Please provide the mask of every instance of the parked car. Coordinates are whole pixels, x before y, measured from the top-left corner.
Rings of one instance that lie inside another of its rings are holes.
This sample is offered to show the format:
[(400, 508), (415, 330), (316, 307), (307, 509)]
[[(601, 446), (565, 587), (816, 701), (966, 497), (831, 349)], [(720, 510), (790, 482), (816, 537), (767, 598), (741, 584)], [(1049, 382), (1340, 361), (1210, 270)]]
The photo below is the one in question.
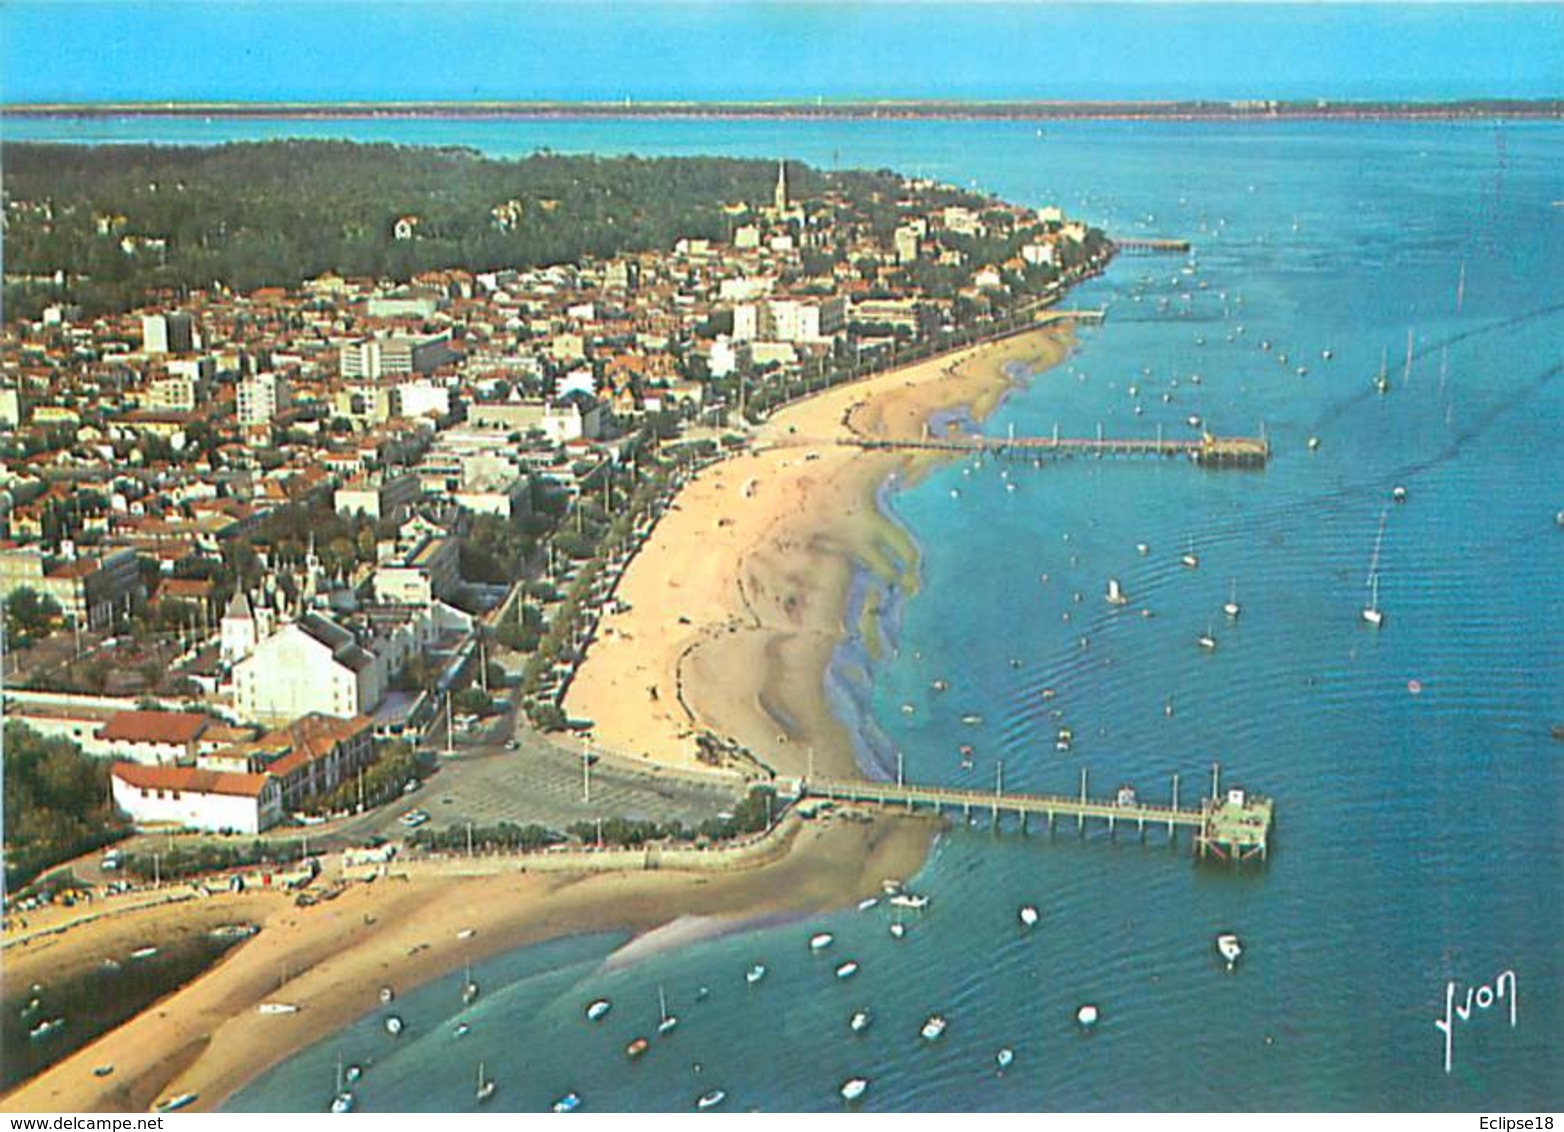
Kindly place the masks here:
[(406, 828), (415, 829), (429, 821), (431, 816), (425, 811), (418, 808), (404, 813), (399, 820)]

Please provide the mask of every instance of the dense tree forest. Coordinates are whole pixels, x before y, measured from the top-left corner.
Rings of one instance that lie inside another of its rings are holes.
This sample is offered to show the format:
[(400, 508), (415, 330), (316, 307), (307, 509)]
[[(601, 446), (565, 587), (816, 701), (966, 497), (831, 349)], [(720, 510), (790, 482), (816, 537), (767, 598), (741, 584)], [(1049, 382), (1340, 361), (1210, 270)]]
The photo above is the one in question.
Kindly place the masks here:
[[(778, 169), (772, 160), (566, 156), (544, 151), (516, 160), (495, 160), (466, 148), (428, 148), (313, 140), (284, 140), (213, 147), (83, 146), (8, 143), (0, 147), (6, 215), (7, 304), (11, 317), (30, 317), (51, 301), (75, 301), (89, 314), (140, 306), (152, 292), (293, 285), (325, 272), (402, 279), (428, 269), (525, 267), (671, 246), (680, 237), (726, 238), (735, 219), (723, 205), (769, 203)], [(879, 199), (891, 224), (901, 180), (889, 172), (852, 172), (828, 175), (857, 201)], [(820, 194), (828, 176), (794, 161), (787, 163), (789, 186), (798, 197)], [(395, 239), (396, 221), (417, 217), (414, 238)]]
[(77, 745), (62, 739), (45, 738), (18, 724), (5, 725), (3, 772), (4, 804), (4, 865), (7, 888), (12, 890), (51, 866), (121, 837), (127, 826), (110, 801), (109, 763), (84, 756)]

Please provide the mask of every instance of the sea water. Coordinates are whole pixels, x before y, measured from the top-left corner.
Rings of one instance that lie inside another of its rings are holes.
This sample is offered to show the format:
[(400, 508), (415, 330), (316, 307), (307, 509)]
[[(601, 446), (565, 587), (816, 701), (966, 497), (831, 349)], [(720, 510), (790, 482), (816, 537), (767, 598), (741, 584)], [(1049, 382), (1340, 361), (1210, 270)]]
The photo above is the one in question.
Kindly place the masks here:
[[(834, 1110), (846, 1077), (870, 1077), (866, 1110), (1558, 1108), (1560, 1103), (1561, 749), (1548, 728), (1564, 719), (1564, 567), (1561, 346), (1564, 336), (1564, 130), (1554, 123), (1432, 123), (538, 122), (246, 122), (7, 123), (8, 135), (199, 141), (306, 134), (476, 146), (495, 155), (575, 151), (780, 156), (938, 177), (1032, 205), (1054, 203), (1115, 235), (1189, 238), (1191, 254), (1122, 257), (1067, 302), (1108, 311), (1061, 366), (1027, 378), (985, 427), (990, 433), (1187, 437), (1265, 432), (1274, 454), (1264, 471), (1204, 471), (1183, 461), (955, 461), (884, 501), (921, 546), (921, 591), (885, 613), (892, 641), (852, 708), (875, 721), (860, 754), (882, 771), (900, 750), (908, 780), (1075, 793), (1084, 768), (1093, 795), (1131, 783), (1145, 799), (1194, 801), (1213, 775), (1276, 799), (1274, 851), (1266, 868), (1199, 867), (1161, 831), (990, 828), (986, 814), (954, 825), (914, 883), (933, 900), (895, 940), (886, 904), (709, 940), (602, 974), (611, 942), (529, 949), (484, 970), (483, 1026), (453, 1039), (459, 983), (449, 978), (404, 1000), (416, 1024), (391, 1053), (377, 1013), (287, 1062), (235, 1099), (232, 1108), (325, 1108), (336, 1056), (372, 1064), (358, 1090), (365, 1110), (469, 1108), (478, 1059), (501, 1084), (492, 1109), (539, 1109), (573, 1089), (590, 1109), (681, 1109), (720, 1087), (730, 1109)], [(1452, 1019), (1450, 1070), (1439, 1020), (1505, 971), (1515, 973), (1514, 1024), (1507, 1003)], [(1226, 929), (1243, 937), (1244, 958), (1228, 973), (1212, 947)], [(1361, 621), (1376, 544), (1382, 628)], [(940, 1042), (923, 1043), (917, 1029), (935, 1011), (950, 1021)], [(659, 985), (681, 1024), (656, 1038)], [(1082, 1002), (1098, 1004), (1103, 1021), (1087, 1035), (1072, 1020)], [(806, 940), (821, 928), (837, 934), (831, 950), (811, 956)], [(581, 1010), (601, 994), (617, 1003), (601, 1024)], [(877, 1019), (857, 1038), (846, 1022), (861, 1005)], [(1131, 600), (1114, 608), (1102, 596), (1111, 575)], [(621, 1050), (641, 1033), (653, 1046), (634, 1063)], [(1029, 932), (1016, 919), (1023, 902), (1043, 911)], [(1001, 1077), (993, 1056), (1004, 1045), (1017, 1055)], [(852, 980), (832, 973), (849, 956), (862, 965)], [(1059, 726), (1073, 729), (1071, 750), (1054, 749)]]

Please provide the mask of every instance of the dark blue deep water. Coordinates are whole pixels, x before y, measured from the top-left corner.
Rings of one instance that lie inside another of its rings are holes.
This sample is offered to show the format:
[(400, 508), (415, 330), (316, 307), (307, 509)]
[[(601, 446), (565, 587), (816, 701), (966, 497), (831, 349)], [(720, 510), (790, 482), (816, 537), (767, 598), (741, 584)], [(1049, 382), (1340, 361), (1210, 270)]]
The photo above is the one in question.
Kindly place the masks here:
[[(886, 501), (923, 548), (921, 593), (892, 610), (896, 642), (859, 693), (878, 723), (880, 763), (902, 750), (909, 779), (992, 785), (1071, 792), (1085, 766), (1097, 792), (1132, 781), (1146, 797), (1166, 797), (1175, 771), (1188, 801), (1220, 760), (1224, 778), (1277, 799), (1276, 853), (1265, 870), (1200, 869), (1164, 838), (957, 828), (943, 838), (917, 883), (934, 901), (897, 942), (883, 907), (732, 936), (598, 974), (613, 940), (548, 945), (495, 962), (469, 1038), (451, 1039), (458, 977), (406, 997), (416, 1032), (393, 1053), (373, 1018), (295, 1058), (236, 1098), (234, 1109), (324, 1108), (337, 1055), (372, 1065), (359, 1092), (364, 1109), (469, 1109), (478, 1058), (502, 1081), (495, 1108), (538, 1109), (572, 1088), (594, 1109), (683, 1109), (720, 1086), (731, 1109), (834, 1110), (845, 1077), (871, 1077), (866, 1109), (1557, 1109), (1564, 1102), (1559, 949), (1564, 746), (1548, 734), (1564, 717), (1564, 459), (1564, 130), (1555, 124), (1054, 124), (710, 122), (184, 122), (7, 123), (8, 135), (205, 142), (298, 133), (477, 146), (497, 155), (563, 151), (776, 155), (934, 176), (1070, 212), (1119, 235), (1179, 235), (1194, 241), (1191, 256), (1123, 257), (1070, 301), (1109, 309), (1062, 366), (1029, 379), (986, 426), (991, 431), (1191, 435), (1191, 414), (1219, 433), (1268, 432), (1276, 455), (1264, 472), (1204, 472), (1182, 463), (950, 464)], [(1519, 989), (1515, 1027), (1497, 1007), (1456, 1026), (1451, 1074), (1438, 1029), (1449, 979), (1464, 993), (1510, 970)], [(655, 1028), (659, 984), (683, 1022), (635, 1065), (619, 1053), (630, 1036)], [(861, 961), (858, 977), (839, 983), (805, 942), (820, 927), (838, 935), (830, 956)], [(1382, 515), (1379, 631), (1359, 619)], [(1234, 974), (1214, 961), (1213, 934), (1237, 930), (1248, 948)], [(1082, 1001), (1100, 1004), (1104, 1022), (1086, 1038), (1071, 1021)], [(601, 993), (618, 1004), (602, 1026), (587, 1025), (580, 1008)], [(916, 1030), (936, 1010), (951, 1022), (942, 1042), (925, 1047)], [(868, 1036), (849, 1035), (846, 1018), (860, 1004), (878, 1015)], [(1025, 901), (1042, 907), (1043, 923), (1023, 935), (1015, 911)], [(1114, 575), (1133, 600), (1116, 610), (1101, 595)], [(748, 988), (742, 972), (763, 957), (771, 975)], [(1001, 1078), (992, 1057), (1007, 1044), (1017, 1057)], [(1073, 751), (1054, 751), (1058, 726), (1074, 729)], [(975, 746), (975, 767), (960, 769), (959, 744)], [(1230, 593), (1243, 605), (1236, 623), (1221, 613)], [(1373, 391), (1383, 356), (1393, 389)]]

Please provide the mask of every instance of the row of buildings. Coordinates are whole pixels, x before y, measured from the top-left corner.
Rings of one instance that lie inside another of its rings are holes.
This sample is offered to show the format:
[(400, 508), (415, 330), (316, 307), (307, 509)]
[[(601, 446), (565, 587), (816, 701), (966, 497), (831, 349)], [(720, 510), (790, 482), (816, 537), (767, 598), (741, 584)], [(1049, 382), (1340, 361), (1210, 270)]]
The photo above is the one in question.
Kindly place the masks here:
[[(533, 269), (429, 272), (401, 282), (323, 275), (298, 286), (237, 294), (220, 287), (123, 315), (83, 319), (65, 295), (36, 321), (5, 326), (0, 353), (0, 600), (26, 587), (59, 603), (62, 629), (109, 630), (130, 612), (172, 597), (200, 607), (186, 673), (208, 707), (266, 734), (217, 748), (166, 720), (169, 757), (116, 762), (115, 795), (137, 818), (263, 829), (316, 781), (320, 747), (296, 731), (353, 725), (350, 754), (325, 758), (326, 780), (362, 762), (358, 736), (386, 732), (397, 676), (415, 657), (455, 671), (474, 627), (460, 570), (463, 537), (478, 519), (524, 522), (540, 481), (573, 492), (583, 469), (617, 459), (641, 424), (731, 423), (744, 391), (950, 330), (976, 310), (997, 309), (1079, 259), (1087, 232), (1052, 210), (1025, 209), (925, 181), (902, 182), (894, 199), (857, 200), (836, 187), (809, 201), (792, 200), (782, 167), (771, 202), (728, 205), (729, 239), (686, 238), (667, 249)], [(294, 560), (262, 555), (260, 577), (242, 574), (232, 593), (214, 587), (211, 578), (236, 575), (237, 551), (272, 518), (302, 506), (369, 522), (374, 546), (330, 567), (314, 543)], [(244, 821), (230, 820), (240, 802), (213, 801), (221, 819), (198, 819), (192, 798), (247, 799)], [(500, 202), (495, 224), (526, 224), (527, 202)], [(6, 215), (33, 215), (39, 203), (6, 199)], [(110, 726), (93, 743), (117, 742)]]

